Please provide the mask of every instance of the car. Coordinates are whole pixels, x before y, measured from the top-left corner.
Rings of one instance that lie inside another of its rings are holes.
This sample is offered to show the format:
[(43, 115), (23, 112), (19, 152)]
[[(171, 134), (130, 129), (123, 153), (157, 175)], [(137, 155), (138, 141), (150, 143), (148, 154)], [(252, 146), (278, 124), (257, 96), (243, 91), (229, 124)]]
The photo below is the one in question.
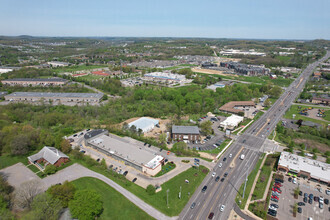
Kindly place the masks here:
[(95, 161), (99, 162), (100, 160), (100, 158), (99, 158)]
[(228, 172), (225, 172), (224, 177), (227, 177), (228, 176)]
[(323, 192), (322, 188), (319, 188), (319, 192), (322, 193)]
[(225, 178), (221, 178), (221, 180), (219, 181), (224, 182)]
[(296, 184), (297, 182), (298, 181), (294, 178), (292, 181), (293, 184)]
[(284, 182), (283, 179), (275, 178), (275, 181), (282, 183)]
[(268, 210), (268, 214), (275, 217), (277, 213), (269, 211)]
[(291, 182), (292, 180), (291, 176), (290, 178), (289, 176), (288, 181)]
[(117, 167), (116, 167), (112, 170), (115, 171), (119, 168)]
[(233, 157), (232, 156), (232, 154), (229, 154), (229, 158)]
[(151, 144), (148, 144), (149, 149), (151, 146)]
[(159, 151), (161, 152), (163, 149), (161, 147)]
[(298, 202), (298, 206), (305, 206), (305, 203), (303, 202)]
[(87, 152), (84, 150), (79, 151), (84, 154)]
[(222, 163), (221, 162), (218, 166), (220, 169), (222, 167)]
[(310, 198), (309, 197), (308, 203), (311, 204), (313, 203), (313, 200)]
[(278, 202), (278, 200), (274, 198), (272, 198), (269, 200), (276, 202)]
[(322, 209), (323, 209), (323, 203), (319, 203), (319, 208)]
[(273, 196), (270, 197), (273, 198), (279, 200), (279, 197), (273, 195)]
[(308, 193), (304, 193), (304, 197), (308, 197)]
[(77, 137), (78, 135), (79, 134), (74, 134), (73, 137)]
[(329, 204), (329, 200), (328, 199), (324, 199), (324, 202), (327, 206)]
[(319, 202), (319, 197), (315, 196), (314, 199), (315, 202)]
[(128, 173), (128, 171), (125, 171), (123, 174), (125, 177)]
[(80, 136), (84, 134), (82, 131), (79, 135)]
[(113, 164), (109, 165), (109, 169), (112, 169), (113, 165), (111, 165)]
[(330, 195), (330, 190), (326, 189), (328, 190), (325, 191), (327, 195)]
[(273, 184), (279, 187), (282, 187), (282, 184), (278, 182), (276, 182)]
[(274, 192), (273, 190), (272, 195), (278, 196), (281, 195), (277, 192)]
[(194, 201), (190, 207), (191, 209), (195, 209), (194, 208), (196, 205), (196, 203)]
[(277, 193), (282, 193), (282, 191), (278, 188), (274, 188), (276, 187), (272, 188), (272, 191), (279, 192)]
[(314, 195), (311, 193), (310, 195), (309, 193), (309, 198), (312, 199), (313, 199)]
[(298, 207), (298, 213), (302, 213), (302, 208), (300, 207)]
[(277, 208), (278, 208), (280, 207), (276, 204), (272, 203), (270, 206)]
[(324, 203), (324, 199), (321, 195), (319, 198), (319, 202)]
[(299, 191), (299, 196), (302, 196), (303, 194), (303, 192), (301, 191)]
[(215, 144), (213, 144), (213, 147), (217, 148), (217, 145)]
[(215, 177), (216, 173), (214, 171), (212, 174), (212, 177)]
[(220, 178), (220, 176), (217, 176), (215, 180), (217, 182), (219, 182)]
[(169, 162), (168, 161), (168, 159), (165, 159), (165, 163)]
[(207, 186), (205, 185), (202, 189), (203, 194), (207, 189)]
[(303, 200), (303, 202), (307, 203), (307, 197), (304, 197)]
[(226, 157), (222, 160), (225, 161), (226, 161), (227, 158)]
[(214, 215), (214, 214), (215, 213), (211, 212), (208, 217), (208, 219), (213, 219)]
[(133, 183), (136, 182), (137, 178), (134, 178), (132, 181)]
[(85, 131), (90, 131), (90, 128), (89, 128)]
[(170, 151), (167, 151), (167, 155), (171, 154), (170, 153)]
[(223, 212), (225, 207), (225, 205), (223, 205), (220, 207), (220, 211)]

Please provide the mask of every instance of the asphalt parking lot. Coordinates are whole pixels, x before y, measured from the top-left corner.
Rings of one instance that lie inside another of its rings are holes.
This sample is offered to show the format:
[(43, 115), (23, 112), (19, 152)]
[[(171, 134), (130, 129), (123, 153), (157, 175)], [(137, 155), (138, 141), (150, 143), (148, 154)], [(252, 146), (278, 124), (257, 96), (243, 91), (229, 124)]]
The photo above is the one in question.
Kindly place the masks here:
[[(305, 202), (305, 206), (297, 206), (302, 208), (302, 213), (297, 213), (296, 217), (293, 217), (293, 209), (294, 203), (303, 202), (304, 193), (308, 193), (308, 195), (312, 193), (313, 195), (318, 197), (322, 196), (325, 199), (330, 199), (330, 196), (326, 194), (324, 189), (322, 193), (316, 190), (311, 184), (307, 184), (307, 181), (303, 180), (304, 179), (298, 180), (298, 184), (294, 184), (288, 181), (288, 177), (285, 175), (285, 180), (281, 187), (282, 193), (279, 198), (277, 214), (276, 218), (281, 219), (307, 219), (311, 216), (313, 220), (330, 219), (329, 205), (324, 204), (323, 210), (319, 208), (319, 202), (315, 202), (314, 199), (312, 204), (306, 203)], [(300, 191), (302, 191), (303, 195), (298, 197), (298, 199), (294, 199), (294, 189), (299, 185)], [(272, 200), (270, 203), (274, 203)]]

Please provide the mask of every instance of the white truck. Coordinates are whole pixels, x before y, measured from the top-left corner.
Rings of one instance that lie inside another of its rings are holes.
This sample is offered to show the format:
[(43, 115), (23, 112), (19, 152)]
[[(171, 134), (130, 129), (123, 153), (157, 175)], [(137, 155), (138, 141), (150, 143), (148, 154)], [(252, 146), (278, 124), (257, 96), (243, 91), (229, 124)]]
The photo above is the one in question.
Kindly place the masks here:
[(245, 155), (243, 154), (241, 154), (240, 158), (242, 161), (245, 157)]

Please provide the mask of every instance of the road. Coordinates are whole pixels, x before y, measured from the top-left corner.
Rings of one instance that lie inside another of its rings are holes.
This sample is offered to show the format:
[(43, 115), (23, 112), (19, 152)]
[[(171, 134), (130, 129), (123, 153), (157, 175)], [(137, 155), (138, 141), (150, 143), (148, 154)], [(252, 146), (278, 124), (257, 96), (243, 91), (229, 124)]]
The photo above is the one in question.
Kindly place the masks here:
[[(230, 211), (234, 208), (236, 193), (247, 176), (254, 168), (260, 156), (264, 150), (263, 145), (267, 137), (277, 124), (295, 99), (303, 89), (306, 82), (313, 71), (320, 62), (323, 62), (330, 57), (330, 50), (324, 57), (312, 64), (309, 64), (301, 74), (284, 92), (279, 99), (275, 102), (271, 108), (247, 129), (244, 134), (237, 138), (231, 147), (221, 157), (214, 169), (216, 176), (223, 177), (226, 171), (228, 174), (224, 181), (215, 182), (215, 177), (212, 177), (212, 172), (207, 176), (196, 191), (179, 216), (180, 219), (207, 219), (210, 213), (214, 212), (214, 219), (228, 219)], [(203, 186), (207, 186), (207, 190), (203, 193), (201, 190)], [(225, 205), (225, 209), (221, 213), (220, 209), (221, 205)], [(245, 156), (244, 160), (240, 160), (239, 157), (243, 153)], [(191, 210), (190, 205), (195, 202), (196, 206)], [(218, 167), (219, 163), (223, 164), (221, 168)], [(223, 161), (224, 157), (228, 160)], [(232, 154), (231, 158), (228, 157)]]

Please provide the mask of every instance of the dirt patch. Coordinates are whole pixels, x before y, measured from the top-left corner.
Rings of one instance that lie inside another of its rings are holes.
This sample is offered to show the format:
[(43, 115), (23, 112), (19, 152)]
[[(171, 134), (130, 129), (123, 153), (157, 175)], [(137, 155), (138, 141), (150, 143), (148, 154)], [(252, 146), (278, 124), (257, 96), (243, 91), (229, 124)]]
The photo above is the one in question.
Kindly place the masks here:
[(313, 140), (305, 139), (294, 139), (294, 142), (298, 144), (304, 143), (307, 147), (308, 148), (317, 148), (320, 152), (325, 153), (323, 152), (329, 151), (330, 147), (328, 145), (321, 143), (318, 142)]
[(192, 71), (195, 72), (210, 74), (221, 75), (226, 76), (230, 76), (239, 77), (236, 75), (230, 74), (226, 74), (222, 73), (225, 71), (220, 71), (208, 69), (196, 68), (191, 68)]
[(313, 119), (329, 122), (321, 117), (318, 117), (317, 115), (319, 111), (319, 109), (317, 108), (312, 109), (307, 111), (308, 112), (308, 116), (305, 116)]
[(208, 153), (204, 152), (197, 152), (199, 153), (201, 157), (214, 160), (216, 157)]

